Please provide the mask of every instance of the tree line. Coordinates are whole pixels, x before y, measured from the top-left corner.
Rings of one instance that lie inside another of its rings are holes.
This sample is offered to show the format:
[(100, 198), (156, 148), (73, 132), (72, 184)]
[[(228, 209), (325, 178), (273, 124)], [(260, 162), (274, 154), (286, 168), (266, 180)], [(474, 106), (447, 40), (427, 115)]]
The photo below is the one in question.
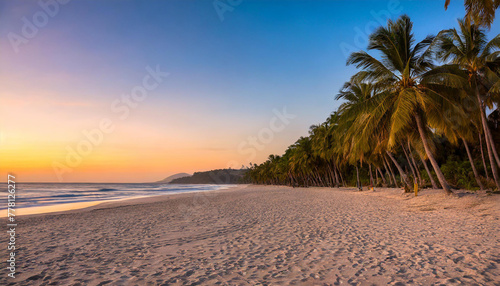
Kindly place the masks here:
[(500, 4), (500, 0), (465, 0), (466, 16), (458, 21), (458, 28), (444, 30), (435, 35), (416, 41), (413, 32), (413, 23), (407, 15), (402, 15), (396, 20), (388, 20), (387, 25), (378, 28), (370, 35), (367, 51), (353, 52), (347, 60), (347, 65), (353, 65), (359, 70), (341, 89), (335, 98), (344, 102), (323, 123), (311, 126), (307, 137), (302, 137), (286, 149), (283, 155), (270, 155), (266, 161), (259, 165), (254, 164), (247, 173), (247, 180), (257, 184), (271, 184), (295, 186), (316, 186), (335, 187), (353, 185), (387, 186), (402, 187), (408, 190), (425, 186), (442, 189), (450, 195), (453, 188), (483, 189), (488, 188), (500, 189), (498, 144), (500, 136), (499, 128), (500, 78), (500, 34), (488, 40), (486, 32), (492, 25), (496, 10)]

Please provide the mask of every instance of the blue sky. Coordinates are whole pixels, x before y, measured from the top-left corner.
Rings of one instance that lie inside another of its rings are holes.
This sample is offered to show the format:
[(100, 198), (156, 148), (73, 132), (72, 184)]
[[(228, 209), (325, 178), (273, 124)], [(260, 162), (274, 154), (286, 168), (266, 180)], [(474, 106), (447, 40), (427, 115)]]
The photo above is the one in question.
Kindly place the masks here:
[[(131, 152), (144, 156), (155, 156), (140, 150), (149, 149), (178, 156), (171, 160), (165, 159), (165, 165), (157, 164), (151, 176), (225, 166), (230, 159), (247, 165), (247, 158), (236, 151), (238, 144), (268, 125), (274, 110), (285, 108), (297, 117), (253, 158), (251, 162), (260, 163), (271, 153), (281, 153), (301, 135), (306, 135), (309, 126), (321, 122), (341, 104), (333, 99), (339, 89), (356, 70), (345, 66), (345, 51), (361, 50), (366, 46), (367, 34), (388, 17), (395, 19), (402, 14), (408, 14), (413, 21), (417, 40), (446, 28), (456, 27), (456, 18), (464, 15), (462, 1), (453, 1), (447, 12), (443, 9), (444, 1), (242, 1), (90, 1), (74, 0), (59, 6), (59, 10), (27, 43), (19, 45), (17, 54), (8, 38), (9, 32), (22, 36), (23, 17), (31, 21), (38, 11), (43, 11), (37, 1), (0, 1), (0, 80), (4, 88), (0, 95), (5, 103), (0, 116), (5, 147), (21, 139), (33, 143), (44, 141), (47, 146), (62, 146), (78, 142), (81, 129), (89, 128), (109, 112), (109, 104), (122, 94), (130, 91), (144, 76), (146, 66), (158, 66), (170, 74), (167, 81), (154, 90), (122, 125), (99, 149), (121, 156), (120, 164), (132, 164), (137, 158), (129, 156)], [(213, 3), (232, 9), (224, 12), (221, 18)], [(54, 158), (64, 157), (63, 149), (50, 151)], [(496, 22), (489, 35), (500, 33), (499, 26)], [(97, 159), (88, 159), (94, 167), (104, 164)], [(15, 122), (8, 118), (14, 115), (26, 117)], [(147, 175), (139, 175), (133, 180), (150, 179)], [(179, 168), (179, 161), (191, 162)], [(154, 141), (163, 148), (149, 145)], [(82, 175), (74, 180), (88, 180)], [(121, 178), (118, 170), (113, 178)]]

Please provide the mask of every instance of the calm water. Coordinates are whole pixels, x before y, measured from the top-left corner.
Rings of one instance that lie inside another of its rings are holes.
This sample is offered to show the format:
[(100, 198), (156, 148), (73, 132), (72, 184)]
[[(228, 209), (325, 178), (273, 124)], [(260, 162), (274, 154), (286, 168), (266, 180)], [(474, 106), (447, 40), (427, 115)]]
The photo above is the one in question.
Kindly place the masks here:
[[(16, 183), (16, 208), (20, 208), (40, 206), (47, 206), (65, 203), (73, 203), (120, 199), (141, 196), (152, 196), (179, 193), (206, 191), (225, 189), (234, 185), (189, 185), (167, 184), (113, 184), (91, 183)], [(1, 194), (4, 196), (0, 201), (7, 201), (7, 183), (0, 183)], [(8, 203), (0, 204), (0, 209), (6, 209)]]

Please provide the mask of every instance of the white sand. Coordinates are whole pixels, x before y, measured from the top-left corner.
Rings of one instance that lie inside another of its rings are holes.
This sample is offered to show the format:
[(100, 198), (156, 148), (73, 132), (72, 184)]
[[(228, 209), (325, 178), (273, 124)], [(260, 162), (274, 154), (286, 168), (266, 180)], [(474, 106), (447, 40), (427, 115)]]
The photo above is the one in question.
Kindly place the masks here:
[[(206, 193), (185, 194), (109, 203), (71, 212), (21, 217), (17, 228), (19, 265), (17, 279), (7, 279), (5, 269), (0, 280), (0, 285), (49, 285), (54, 282), (60, 285), (343, 285), (440, 285), (500, 285), (500, 196), (465, 194), (455, 198), (446, 197), (436, 190), (424, 191), (416, 198), (411, 195), (401, 195), (399, 190), (389, 189), (358, 193), (350, 189), (266, 187), (250, 186), (231, 190)], [(6, 245), (7, 235), (1, 235), (0, 245)]]

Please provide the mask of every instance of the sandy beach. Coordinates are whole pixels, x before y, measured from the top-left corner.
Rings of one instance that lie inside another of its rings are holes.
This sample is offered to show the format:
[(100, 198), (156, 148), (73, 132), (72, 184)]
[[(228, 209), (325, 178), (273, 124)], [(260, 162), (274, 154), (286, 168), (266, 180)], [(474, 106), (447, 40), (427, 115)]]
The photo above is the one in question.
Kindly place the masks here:
[[(101, 204), (90, 208), (60, 213), (19, 217), (17, 230), (18, 260), (16, 279), (7, 278), (5, 269), (0, 280), (1, 285), (388, 285), (500, 285), (500, 195), (461, 193), (456, 197), (447, 197), (438, 190), (423, 190), (416, 199), (413, 194), (403, 195), (398, 189), (379, 189), (375, 192), (356, 192), (352, 189), (296, 188), (249, 185), (228, 190), (200, 193), (182, 194)], [(6, 245), (8, 238), (4, 234), (0, 239), (0, 245)]]

